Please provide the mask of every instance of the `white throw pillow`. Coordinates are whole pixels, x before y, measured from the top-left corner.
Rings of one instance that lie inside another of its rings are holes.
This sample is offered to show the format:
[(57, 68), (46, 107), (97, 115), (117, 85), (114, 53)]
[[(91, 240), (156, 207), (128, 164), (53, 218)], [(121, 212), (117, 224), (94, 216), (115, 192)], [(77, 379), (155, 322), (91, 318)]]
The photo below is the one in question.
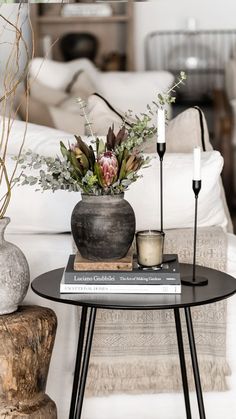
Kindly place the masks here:
[(95, 135), (102, 136), (107, 134), (109, 127), (114, 126), (114, 131), (117, 132), (121, 128), (124, 116), (125, 115), (121, 113), (115, 109), (110, 107), (108, 102), (103, 98), (94, 94), (89, 97), (88, 101), (88, 105), (87, 109), (89, 117), (89, 121), (91, 122), (93, 131)]
[(37, 81), (51, 88), (62, 90), (66, 89), (67, 86), (76, 72), (83, 70), (87, 72), (92, 81), (96, 84), (97, 77), (99, 72), (92, 62), (85, 58), (78, 59), (67, 62), (60, 62), (48, 59), (41, 57), (37, 57), (32, 60), (30, 66), (30, 77), (37, 79)]
[[(35, 187), (23, 186), (16, 186), (12, 191), (12, 197), (7, 215), (12, 219), (7, 232), (18, 233), (57, 233), (70, 231), (70, 219), (72, 210), (81, 197), (80, 193), (76, 193), (64, 191), (58, 191), (54, 193), (47, 191), (42, 193), (35, 191)], [(164, 229), (189, 227), (193, 227), (194, 213), (194, 195), (192, 189), (192, 169), (193, 165), (192, 154), (170, 154), (166, 153), (164, 161)], [(216, 151), (202, 153), (202, 189), (199, 195), (199, 202), (198, 225), (202, 227), (207, 226), (219, 225), (225, 228), (227, 224), (227, 220), (222, 202), (219, 178), (223, 163), (221, 155)], [(143, 177), (131, 185), (125, 196), (135, 210), (137, 229), (160, 228), (159, 219), (159, 162), (156, 158), (151, 161), (150, 167), (141, 170)], [(8, 157), (7, 163), (8, 171), (12, 171), (14, 162)]]
[[(192, 189), (193, 161), (192, 154), (183, 153), (166, 153), (164, 160), (164, 183), (163, 187), (164, 193), (164, 229), (184, 228), (193, 227), (195, 198)], [(211, 151), (202, 153), (202, 188), (199, 195), (198, 226), (202, 227), (218, 225), (226, 229), (227, 223), (227, 218), (224, 209), (221, 197), (221, 190), (219, 179), (223, 164), (223, 159), (219, 152), (215, 151)], [(136, 230), (153, 228), (160, 229), (159, 172), (159, 159), (155, 158), (151, 160), (150, 167), (140, 170), (143, 177), (133, 184), (130, 187), (126, 194), (126, 198), (130, 203), (135, 211), (136, 219)]]
[[(85, 135), (85, 130), (84, 117), (80, 113), (79, 105), (75, 103), (75, 106), (74, 105), (75, 100), (71, 100), (71, 107), (74, 107), (74, 112), (70, 109), (67, 110), (66, 107), (62, 108), (51, 106), (49, 107), (49, 111), (55, 127), (60, 130), (64, 130), (68, 133), (80, 135)], [(68, 107), (70, 106), (68, 101), (67, 103)]]
[[(207, 125), (205, 117), (203, 113), (198, 108), (191, 107), (178, 114), (176, 117), (168, 121), (166, 128), (166, 146), (167, 152), (174, 153), (176, 152), (181, 153), (187, 153), (191, 152), (193, 148), (198, 146), (203, 150), (202, 137), (202, 128), (204, 133), (204, 142), (205, 150), (208, 151), (213, 150), (209, 138), (209, 134)], [(152, 138), (147, 140), (142, 146), (143, 150), (147, 153), (156, 153), (156, 135)]]

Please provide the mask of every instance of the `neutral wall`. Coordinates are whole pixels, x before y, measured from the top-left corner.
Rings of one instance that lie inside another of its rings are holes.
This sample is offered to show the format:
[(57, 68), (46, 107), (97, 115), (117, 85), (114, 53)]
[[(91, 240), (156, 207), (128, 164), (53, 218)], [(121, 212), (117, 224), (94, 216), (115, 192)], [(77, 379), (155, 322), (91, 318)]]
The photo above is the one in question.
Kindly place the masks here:
[[(29, 24), (27, 19), (28, 11), (28, 5), (26, 4), (18, 5), (20, 4), (2, 4), (0, 7), (0, 92), (4, 91), (3, 90), (2, 81), (4, 72), (15, 37), (15, 30), (1, 17), (3, 16), (15, 25), (17, 18), (17, 13), (20, 6), (20, 15), (19, 19), (18, 28), (22, 26), (22, 30), (23, 36), (30, 49), (31, 47), (31, 42), (30, 29)], [(26, 58), (25, 49), (21, 47), (20, 51), (18, 64), (20, 72), (23, 69), (26, 62)]]
[(188, 18), (191, 17), (195, 18), (199, 29), (236, 29), (236, 0), (151, 0), (153, 1), (139, 2), (135, 2), (135, 32), (134, 36), (136, 63), (136, 70), (142, 70), (145, 68), (144, 55), (144, 40), (147, 34), (156, 30), (164, 30), (185, 29)]

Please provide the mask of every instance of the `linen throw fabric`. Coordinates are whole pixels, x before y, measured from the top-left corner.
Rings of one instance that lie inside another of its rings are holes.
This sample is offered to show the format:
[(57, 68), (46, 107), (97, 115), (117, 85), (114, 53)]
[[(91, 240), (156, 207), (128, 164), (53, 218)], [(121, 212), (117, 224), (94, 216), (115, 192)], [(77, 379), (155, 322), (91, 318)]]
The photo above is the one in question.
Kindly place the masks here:
[[(182, 386), (177, 345), (173, 310), (122, 311), (118, 310), (98, 310), (97, 315), (87, 383), (87, 396), (93, 396), (126, 392), (126, 394), (170, 392), (182, 391)], [(191, 308), (203, 391), (222, 391), (227, 389), (226, 377), (231, 373), (226, 360), (226, 301), (222, 301), (212, 304)], [(206, 266), (224, 271), (226, 266), (226, 257), (227, 239), (226, 235), (220, 227), (200, 228), (198, 234), (197, 263)], [(178, 253), (180, 262), (192, 263), (193, 233), (189, 228), (166, 231), (165, 248), (165, 253)], [(190, 390), (194, 388), (194, 384), (190, 357), (187, 340), (185, 320), (182, 325)]]

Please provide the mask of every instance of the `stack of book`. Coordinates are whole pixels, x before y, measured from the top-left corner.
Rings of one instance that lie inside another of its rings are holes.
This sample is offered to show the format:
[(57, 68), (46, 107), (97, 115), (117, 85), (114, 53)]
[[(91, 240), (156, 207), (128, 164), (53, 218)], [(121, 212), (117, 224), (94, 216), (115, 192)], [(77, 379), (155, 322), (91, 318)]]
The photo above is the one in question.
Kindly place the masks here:
[(97, 271), (78, 271), (74, 270), (74, 265), (75, 255), (70, 255), (69, 258), (68, 263), (64, 271), (60, 286), (60, 293), (132, 293), (177, 294), (181, 293), (181, 286), (179, 265), (178, 260), (178, 255), (173, 255), (176, 257), (175, 261), (163, 265), (159, 268), (155, 269), (142, 270), (136, 264), (131, 271), (123, 271), (119, 270), (109, 271), (105, 271), (101, 270)]

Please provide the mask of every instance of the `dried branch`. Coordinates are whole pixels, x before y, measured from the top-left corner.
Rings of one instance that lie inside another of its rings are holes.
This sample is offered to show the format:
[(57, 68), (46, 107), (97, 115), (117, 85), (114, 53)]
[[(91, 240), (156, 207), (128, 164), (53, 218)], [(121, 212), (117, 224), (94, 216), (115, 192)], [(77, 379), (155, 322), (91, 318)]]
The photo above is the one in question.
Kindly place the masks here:
[[(21, 22), (21, 4), (18, 4), (17, 15), (14, 22), (0, 14), (0, 18), (5, 22), (4, 30), (1, 34), (2, 38), (9, 27), (14, 33), (14, 39), (12, 43), (9, 43), (9, 50), (3, 77), (3, 84), (4, 92), (0, 98), (1, 110), (1, 118), (2, 126), (0, 144), (0, 185), (5, 187), (6, 191), (0, 199), (0, 218), (4, 217), (10, 201), (11, 195), (11, 191), (14, 185), (13, 181), (18, 165), (18, 161), (24, 145), (27, 130), (28, 114), (28, 105), (29, 87), (28, 72), (29, 64), (34, 52), (34, 47), (32, 50), (32, 55), (23, 34), (22, 27), (25, 22)], [(6, 165), (6, 161), (7, 151), (10, 139), (10, 134), (19, 106), (15, 110), (15, 99), (18, 88), (23, 81), (26, 81), (26, 116), (25, 127), (18, 153), (18, 158), (15, 163), (11, 176), (9, 176)], [(25, 63), (22, 71), (19, 64), (21, 55), (25, 55)], [(32, 34), (33, 34), (32, 27), (30, 20), (30, 14), (27, 12), (27, 17)]]
[[(20, 83), (24, 81), (27, 75), (29, 63), (30, 62), (29, 49), (27, 44), (22, 34), (22, 29), (18, 27), (17, 26), (17, 21), (15, 24), (1, 14), (0, 15), (0, 19), (2, 19), (14, 29), (18, 35), (18, 41), (16, 41), (16, 44), (14, 44), (12, 49), (10, 53), (10, 56), (15, 46), (16, 48), (19, 43), (20, 40), (22, 42), (26, 52), (27, 56), (27, 58), (26, 63), (21, 75), (19, 77), (15, 82), (15, 83), (10, 89), (6, 89), (3, 96), (1, 97), (0, 98), (0, 102), (1, 102), (7, 99), (10, 95), (15, 93), (16, 89), (19, 85)], [(20, 10), (20, 3), (19, 5), (18, 14)], [(10, 57), (7, 61), (9, 62)]]

